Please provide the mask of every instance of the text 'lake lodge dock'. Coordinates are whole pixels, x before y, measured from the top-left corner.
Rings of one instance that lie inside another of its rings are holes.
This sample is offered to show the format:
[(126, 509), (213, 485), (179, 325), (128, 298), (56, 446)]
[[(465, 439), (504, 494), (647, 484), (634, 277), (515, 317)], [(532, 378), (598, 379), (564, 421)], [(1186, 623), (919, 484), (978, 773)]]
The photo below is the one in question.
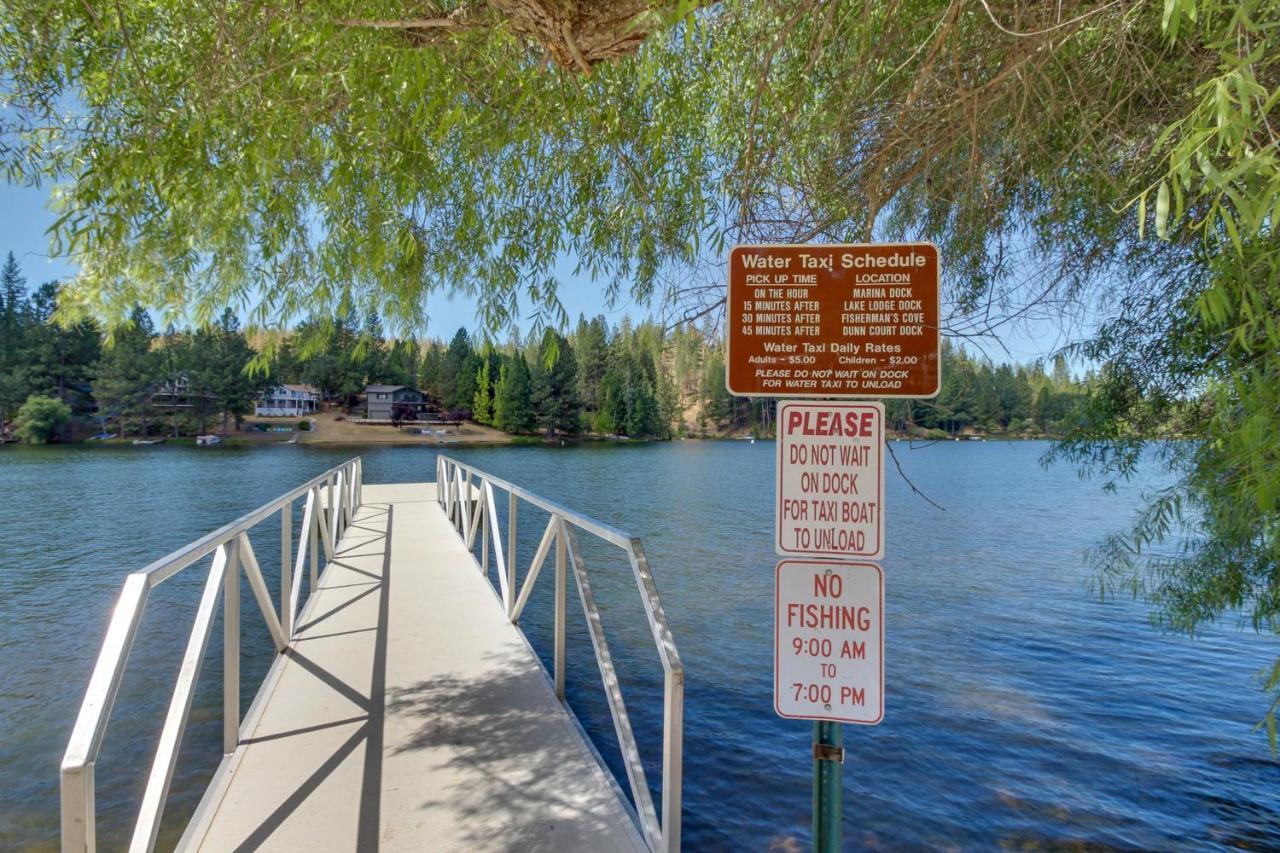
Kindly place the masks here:
[[(364, 485), (360, 460), (352, 460), (126, 578), (61, 767), (63, 851), (95, 850), (95, 765), (150, 590), (181, 570), (198, 567), (208, 573), (143, 795), (130, 850), (153, 849), (218, 610), (223, 613), (223, 759), (177, 846), (182, 850), (372, 851), (471, 850), (617, 851), (678, 850), (680, 845), (683, 673), (640, 540), (451, 459), (439, 457), (435, 483)], [(655, 806), (614, 670), (579, 538), (586, 533), (621, 549), (630, 563), (664, 671), (661, 796)], [(568, 581), (576, 584), (627, 775), (629, 798), (615, 781), (564, 701)], [(240, 577), (246, 579), (278, 653), (243, 719), (240, 714)], [(554, 668), (548, 674), (517, 624), (545, 563), (554, 584)], [(279, 607), (273, 601), (247, 533), (278, 516), (281, 542)], [(547, 518), (546, 529), (518, 586), (516, 521), (522, 509)], [(497, 588), (489, 581), (491, 559), (496, 569)], [(302, 509), (295, 537), (294, 504)]]

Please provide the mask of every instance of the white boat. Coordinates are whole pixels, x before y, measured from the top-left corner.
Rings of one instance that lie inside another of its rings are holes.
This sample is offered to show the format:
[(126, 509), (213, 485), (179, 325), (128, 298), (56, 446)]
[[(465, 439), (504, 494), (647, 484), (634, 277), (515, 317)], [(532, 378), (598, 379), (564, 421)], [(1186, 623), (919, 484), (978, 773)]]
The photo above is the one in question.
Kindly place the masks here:
[(208, 435), (198, 435), (196, 438), (196, 442), (198, 446), (208, 446), (221, 444), (221, 438), (216, 435), (210, 434)]
[(165, 439), (134, 439), (132, 442), (133, 445), (155, 445), (164, 443)]

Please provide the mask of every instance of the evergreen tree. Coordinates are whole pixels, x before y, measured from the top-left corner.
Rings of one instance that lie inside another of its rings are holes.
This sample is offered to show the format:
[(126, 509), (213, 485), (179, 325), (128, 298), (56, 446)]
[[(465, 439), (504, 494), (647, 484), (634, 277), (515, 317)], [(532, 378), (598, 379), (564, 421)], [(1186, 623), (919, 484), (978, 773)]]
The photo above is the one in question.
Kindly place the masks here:
[(1041, 386), (1035, 395), (1031, 410), (1031, 419), (1041, 432), (1048, 432), (1052, 393), (1048, 384)]
[(663, 363), (655, 364), (655, 399), (658, 422), (658, 430), (655, 435), (665, 438), (670, 438), (672, 425), (683, 420), (683, 415), (679, 407), (679, 395), (677, 386), (673, 378), (664, 368)]
[(193, 378), (198, 375), (198, 385), (211, 393), (222, 416), (222, 432), (227, 433), (232, 417), (238, 423), (243, 415), (252, 409), (253, 402), (267, 383), (265, 377), (249, 374), (247, 367), (253, 353), (240, 329), (238, 320), (231, 310), (227, 308), (217, 324), (201, 337), (208, 341), (208, 346), (193, 371)]
[(597, 432), (603, 434), (614, 434), (623, 431), (627, 413), (624, 381), (621, 370), (615, 359), (611, 358), (609, 366), (602, 378), (599, 389), (599, 409), (593, 417), (592, 428)]
[(510, 433), (525, 433), (534, 429), (535, 421), (531, 396), (530, 372), (523, 355), (518, 351), (501, 365), (493, 403), (494, 424), (497, 428)]
[(597, 316), (589, 321), (580, 316), (573, 343), (578, 370), (578, 395), (584, 410), (588, 412), (596, 412), (600, 407), (600, 386), (608, 366), (608, 326), (604, 316)]
[(370, 313), (366, 318), (353, 353), (353, 371), (359, 378), (359, 382), (363, 385), (371, 383), (392, 384), (412, 384), (407, 381), (403, 382), (397, 381), (400, 377), (388, 376), (388, 355), (384, 348), (383, 330), (381, 320), (377, 313)]
[(29, 306), (26, 288), (26, 279), (22, 276), (20, 267), (12, 251), (9, 251), (0, 273), (0, 358), (8, 358), (21, 349), (24, 327), (28, 319)]
[(0, 271), (0, 425), (12, 416), (28, 394), (25, 361), (26, 334), (29, 318), (29, 307), (26, 291), (26, 281), (14, 256), (10, 250)]
[(93, 390), (101, 416), (116, 419), (122, 438), (132, 429), (144, 437), (147, 433), (152, 414), (151, 398), (157, 379), (157, 359), (151, 348), (156, 332), (149, 316), (141, 307), (134, 307), (128, 324), (116, 330), (112, 345), (104, 349), (94, 369)]
[(560, 433), (575, 431), (579, 424), (578, 412), (580, 407), (577, 392), (577, 368), (573, 350), (567, 339), (549, 328), (543, 336), (533, 371), (532, 398), (538, 424), (546, 430), (548, 437), (553, 437)]
[(476, 374), (479, 364), (466, 329), (459, 328), (445, 352), (441, 380), (441, 397), (443, 407), (448, 411), (469, 409), (475, 398)]
[(302, 381), (302, 362), (295, 347), (292, 339), (286, 338), (278, 345), (273, 354), (268, 372), (274, 384), (279, 385), (297, 383)]
[(350, 401), (353, 396), (363, 391), (366, 383), (363, 360), (357, 354), (359, 340), (355, 332), (356, 324), (354, 317), (332, 319), (311, 319), (300, 326), (298, 336), (302, 351), (313, 353), (302, 360), (301, 371), (303, 381), (317, 388), (325, 396)]
[(8, 422), (28, 395), (25, 371), (15, 365), (0, 371), (0, 427)]
[(492, 397), (493, 393), (491, 378), (491, 362), (490, 358), (483, 358), (476, 380), (476, 389), (472, 406), (473, 418), (476, 422), (488, 425), (494, 423), (493, 401)]
[(422, 354), (418, 377), (418, 387), (431, 399), (436, 401), (440, 406), (444, 407), (443, 399), (444, 387), (443, 379), (445, 351), (438, 342), (433, 341)]
[(725, 364), (723, 350), (718, 347), (709, 352), (705, 359), (701, 382), (701, 394), (705, 416), (713, 421), (723, 421), (731, 415), (733, 399), (729, 393), (725, 384)]
[(1052, 380), (1055, 390), (1066, 390), (1072, 385), (1072, 380), (1065, 356), (1060, 353), (1053, 358)]
[(680, 394), (694, 394), (698, 392), (700, 383), (704, 341), (704, 335), (690, 325), (676, 331), (672, 337), (672, 361), (673, 379)]
[(644, 437), (658, 434), (659, 413), (656, 398), (646, 378), (638, 376), (628, 389), (627, 397), (626, 434), (635, 437)]
[(416, 386), (419, 366), (418, 359), (420, 349), (416, 340), (410, 339), (405, 341), (394, 341), (386, 347), (384, 359), (382, 365), (381, 381), (387, 384), (411, 386)]
[(27, 383), (30, 393), (52, 396), (66, 403), (75, 411), (88, 411), (91, 407), (88, 386), (89, 374), (102, 353), (99, 329), (92, 321), (82, 321), (68, 328), (51, 321), (60, 287), (58, 282), (47, 282), (38, 289), (31, 303), (31, 318), (26, 359)]
[(644, 437), (660, 433), (658, 406), (655, 394), (653, 365), (635, 338), (629, 341), (620, 339), (618, 358), (621, 367), (623, 412), (614, 411), (615, 417), (621, 416), (622, 431), (630, 437)]

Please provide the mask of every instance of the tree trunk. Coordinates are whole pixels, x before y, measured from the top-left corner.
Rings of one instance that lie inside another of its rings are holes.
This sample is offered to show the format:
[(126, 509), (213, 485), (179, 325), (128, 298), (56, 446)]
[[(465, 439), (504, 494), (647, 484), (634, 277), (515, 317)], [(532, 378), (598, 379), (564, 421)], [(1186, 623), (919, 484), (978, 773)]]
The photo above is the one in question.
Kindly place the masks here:
[(490, 0), (485, 4), (460, 7), (449, 15), (392, 19), (339, 19), (334, 22), (347, 27), (398, 30), (413, 44), (423, 46), (435, 44), (459, 32), (504, 27), (532, 44), (539, 45), (544, 56), (560, 67), (589, 74), (595, 64), (633, 54), (661, 21), (659, 12), (672, 4), (643, 0)]

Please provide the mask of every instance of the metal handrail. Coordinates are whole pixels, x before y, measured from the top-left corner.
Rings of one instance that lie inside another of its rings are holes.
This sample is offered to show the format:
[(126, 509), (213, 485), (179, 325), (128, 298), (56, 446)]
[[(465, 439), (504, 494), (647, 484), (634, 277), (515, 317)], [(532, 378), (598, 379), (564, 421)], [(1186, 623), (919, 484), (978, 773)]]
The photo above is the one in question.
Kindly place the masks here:
[[(219, 597), (224, 606), (223, 755), (231, 755), (240, 743), (240, 574), (244, 571), (278, 653), (286, 650), (292, 642), (300, 601), (303, 568), (309, 566), (310, 591), (314, 591), (319, 578), (321, 545), (327, 562), (333, 560), (334, 548), (361, 503), (362, 461), (357, 457), (331, 469), (278, 498), (126, 577), (61, 764), (61, 832), (63, 853), (93, 853), (96, 848), (95, 803), (95, 768), (112, 710), (151, 589), (212, 553), (213, 558), (167, 712), (130, 845), (131, 852), (153, 850), (194, 695), (195, 687), (211, 635)], [(281, 579), (279, 615), (271, 600), (247, 532), (278, 511), (281, 517)], [(306, 499), (295, 561), (292, 557), (293, 503), (305, 494)]]
[[(553, 687), (562, 704), (565, 698), (567, 575), (572, 569), (625, 766), (640, 827), (649, 846), (655, 850), (676, 851), (680, 849), (682, 774), (684, 671), (640, 539), (450, 457), (437, 456), (437, 500), (470, 550), (478, 533), (481, 538), (480, 570), (488, 577), (490, 543), (492, 539), (501, 599), (508, 619), (517, 624), (542, 568), (554, 545), (556, 562)], [(575, 528), (615, 545), (627, 554), (664, 671), (664, 695), (662, 816), (659, 822), (609, 649)], [(516, 586), (517, 517), (519, 499), (547, 512), (551, 516), (518, 594)], [(508, 493), (507, 546), (504, 553), (495, 504), (494, 488)]]

